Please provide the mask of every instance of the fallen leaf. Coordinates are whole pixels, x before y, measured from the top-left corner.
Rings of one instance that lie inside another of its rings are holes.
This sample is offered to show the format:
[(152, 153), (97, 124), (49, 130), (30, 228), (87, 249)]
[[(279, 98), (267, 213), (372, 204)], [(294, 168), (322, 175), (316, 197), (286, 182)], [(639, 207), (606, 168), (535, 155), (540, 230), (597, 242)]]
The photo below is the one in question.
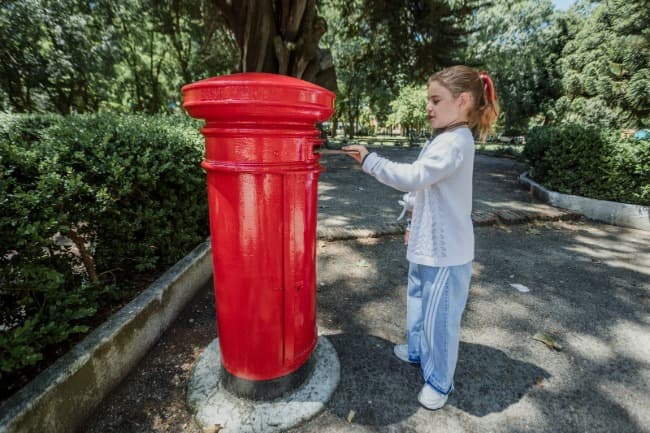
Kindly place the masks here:
[(520, 292), (525, 293), (525, 292), (529, 292), (530, 290), (529, 288), (521, 284), (515, 283), (511, 283), (510, 286), (514, 288)]
[(545, 344), (549, 349), (553, 349), (558, 351), (562, 351), (562, 347), (554, 338), (554, 337), (547, 333), (543, 332), (537, 332), (532, 338)]
[(354, 410), (350, 410), (347, 417), (347, 421), (350, 423), (351, 423), (356, 413)]
[(527, 233), (535, 235), (540, 235), (541, 233), (541, 231), (537, 229), (533, 228), (531, 228), (527, 230)]
[(357, 264), (357, 266), (362, 267), (369, 267), (369, 263), (366, 260), (362, 259)]

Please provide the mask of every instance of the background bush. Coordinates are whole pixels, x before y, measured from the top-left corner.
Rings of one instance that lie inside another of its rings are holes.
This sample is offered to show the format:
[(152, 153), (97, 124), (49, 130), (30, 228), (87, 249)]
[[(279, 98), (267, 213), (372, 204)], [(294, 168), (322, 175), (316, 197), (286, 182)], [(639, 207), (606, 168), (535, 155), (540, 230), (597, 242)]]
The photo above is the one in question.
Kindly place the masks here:
[(208, 236), (207, 200), (204, 173), (200, 166), (203, 153), (203, 139), (199, 133), (199, 123), (180, 116), (160, 116), (99, 114), (78, 116), (0, 115), (0, 318), (0, 375), (19, 371), (39, 362), (52, 345), (65, 341), (71, 334), (87, 332), (93, 316), (102, 308), (131, 297), (139, 273), (163, 269), (175, 262)]
[(580, 125), (566, 125), (555, 127), (542, 126), (534, 128), (529, 131), (523, 153), (529, 164), (531, 177), (549, 189), (563, 193), (578, 195), (599, 199), (650, 206), (650, 140), (621, 139), (619, 133)]

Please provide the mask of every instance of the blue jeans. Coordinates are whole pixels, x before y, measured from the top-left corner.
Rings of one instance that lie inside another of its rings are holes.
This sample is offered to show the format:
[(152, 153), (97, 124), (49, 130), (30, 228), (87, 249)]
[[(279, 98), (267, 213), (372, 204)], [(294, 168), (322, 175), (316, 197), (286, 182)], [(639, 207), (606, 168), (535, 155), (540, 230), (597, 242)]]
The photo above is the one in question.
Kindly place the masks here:
[(458, 357), (461, 318), (467, 301), (472, 269), (472, 261), (463, 265), (447, 267), (433, 267), (411, 263), (409, 265), (407, 295), (407, 337), (409, 357), (412, 362), (419, 362), (425, 382), (441, 393), (447, 395), (453, 390), (453, 378)]

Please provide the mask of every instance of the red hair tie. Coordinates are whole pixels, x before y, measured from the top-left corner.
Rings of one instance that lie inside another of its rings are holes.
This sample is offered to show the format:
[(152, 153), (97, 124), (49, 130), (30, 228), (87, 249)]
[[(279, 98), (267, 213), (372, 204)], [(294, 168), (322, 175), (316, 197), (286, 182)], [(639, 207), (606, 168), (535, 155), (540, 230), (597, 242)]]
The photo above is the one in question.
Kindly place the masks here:
[(488, 102), (492, 103), (497, 100), (497, 99), (492, 80), (486, 71), (479, 71), (479, 77), (483, 82), (486, 95)]

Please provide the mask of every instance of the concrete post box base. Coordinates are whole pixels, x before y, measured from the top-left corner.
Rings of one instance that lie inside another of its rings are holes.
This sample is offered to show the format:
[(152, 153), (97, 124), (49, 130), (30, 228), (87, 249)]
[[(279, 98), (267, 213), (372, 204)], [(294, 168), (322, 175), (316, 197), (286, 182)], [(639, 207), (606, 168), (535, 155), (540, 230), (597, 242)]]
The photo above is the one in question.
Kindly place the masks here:
[(293, 391), (273, 400), (266, 401), (252, 400), (236, 396), (223, 387), (224, 374), (221, 361), (218, 339), (213, 340), (198, 360), (191, 374), (188, 385), (187, 402), (201, 428), (219, 426), (222, 433), (246, 432), (280, 432), (296, 426), (315, 416), (325, 408), (326, 402), (330, 399), (340, 380), (340, 364), (335, 349), (325, 337), (320, 336), (316, 347), (311, 356), (312, 367), (310, 373), (301, 386)]
[(225, 389), (233, 394), (247, 399), (256, 400), (272, 400), (286, 394), (294, 391), (301, 386), (310, 375), (312, 371), (314, 362), (311, 356), (299, 369), (290, 374), (272, 380), (256, 381), (252, 381), (239, 378), (230, 373), (224, 367), (222, 370), (222, 384)]

